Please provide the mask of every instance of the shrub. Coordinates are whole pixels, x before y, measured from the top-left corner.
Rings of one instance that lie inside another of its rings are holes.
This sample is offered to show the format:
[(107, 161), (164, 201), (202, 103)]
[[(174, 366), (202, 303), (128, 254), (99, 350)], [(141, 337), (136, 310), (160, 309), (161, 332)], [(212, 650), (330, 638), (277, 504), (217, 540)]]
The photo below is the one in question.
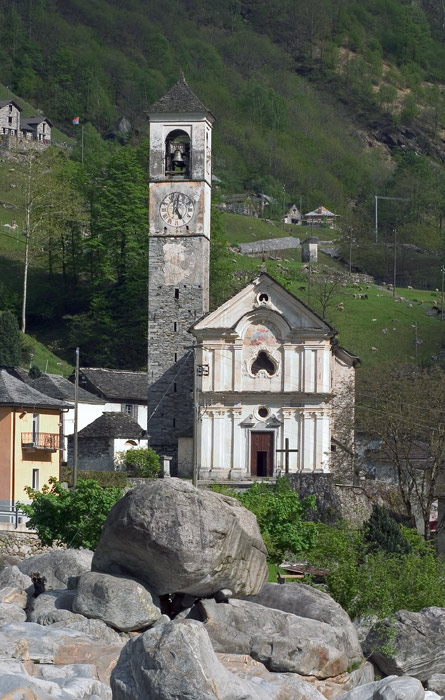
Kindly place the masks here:
[(27, 528), (35, 529), (42, 544), (47, 546), (62, 543), (70, 547), (94, 549), (97, 544), (103, 524), (110, 509), (123, 493), (117, 488), (101, 488), (96, 481), (79, 479), (75, 490), (66, 490), (55, 477), (50, 477), (48, 485), (44, 485), (41, 491), (36, 491), (29, 487), (24, 488), (32, 504), (17, 504), (28, 516)]
[(388, 509), (383, 506), (373, 505), (373, 509), (370, 517), (363, 527), (363, 534), (365, 543), (367, 543), (369, 551), (382, 551), (390, 553), (408, 554), (411, 550), (411, 546), (403, 534), (400, 526), (389, 513)]
[(161, 468), (159, 457), (155, 451), (151, 448), (134, 448), (124, 452), (118, 453), (124, 467), (132, 476), (146, 478), (153, 478), (159, 475)]

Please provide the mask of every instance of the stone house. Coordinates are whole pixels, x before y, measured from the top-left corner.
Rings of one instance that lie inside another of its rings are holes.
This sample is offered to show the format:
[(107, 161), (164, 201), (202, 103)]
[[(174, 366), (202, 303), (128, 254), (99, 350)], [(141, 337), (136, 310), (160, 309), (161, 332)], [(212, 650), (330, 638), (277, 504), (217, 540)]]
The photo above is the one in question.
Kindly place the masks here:
[(26, 141), (33, 141), (43, 145), (51, 145), (51, 133), (52, 123), (47, 117), (34, 117), (22, 119), (20, 124), (21, 136)]
[(46, 396), (12, 374), (3, 367), (0, 371), (0, 505), (1, 509), (14, 507), (17, 501), (27, 501), (24, 487), (31, 486), (36, 490), (41, 489), (51, 476), (59, 478), (62, 449), (62, 414), (71, 407), (63, 401)]
[(25, 146), (30, 145), (43, 147), (51, 144), (51, 136), (52, 122), (47, 118), (43, 116), (26, 118), (21, 118), (22, 107), (15, 101), (13, 99), (0, 101), (0, 144), (7, 149), (19, 146)]
[[(190, 330), (196, 340), (197, 390), (199, 417), (196, 424), (199, 478), (212, 480), (275, 476), (284, 472), (327, 473), (331, 468), (331, 452), (338, 430), (334, 398), (348, 388), (351, 405), (346, 409), (353, 414), (355, 367), (360, 359), (339, 346), (335, 340), (336, 330), (264, 272), (258, 277), (232, 298), (194, 324)], [(190, 450), (187, 446), (187, 436), (181, 436), (178, 462), (181, 476), (190, 471)]]
[(20, 115), (22, 108), (13, 100), (2, 100), (0, 103), (0, 137), (8, 136), (19, 137), (20, 133)]
[[(148, 448), (147, 432), (129, 415), (121, 412), (104, 412), (101, 416), (78, 432), (78, 469), (83, 470), (116, 471), (121, 464), (119, 454), (133, 448)], [(73, 467), (73, 458), (74, 438), (71, 434), (68, 438), (68, 465)]]
[[(68, 436), (74, 434), (74, 395), (75, 389), (74, 384), (64, 377), (60, 375), (50, 374), (45, 374), (34, 380), (28, 380), (29, 384), (42, 393), (48, 396), (62, 401), (69, 405), (69, 409), (62, 416), (63, 449), (62, 460), (66, 464), (68, 455)], [(106, 409), (104, 400), (80, 387), (79, 386), (78, 397), (78, 430), (80, 430), (100, 416)]]
[[(102, 399), (105, 405), (104, 411), (123, 412), (135, 419), (144, 430), (147, 426), (147, 405), (148, 381), (146, 372), (138, 372), (100, 368), (79, 368), (79, 387), (93, 394)], [(74, 373), (68, 379), (74, 384)]]
[(300, 211), (294, 203), (287, 213), (284, 218), (284, 224), (302, 225), (303, 217)]

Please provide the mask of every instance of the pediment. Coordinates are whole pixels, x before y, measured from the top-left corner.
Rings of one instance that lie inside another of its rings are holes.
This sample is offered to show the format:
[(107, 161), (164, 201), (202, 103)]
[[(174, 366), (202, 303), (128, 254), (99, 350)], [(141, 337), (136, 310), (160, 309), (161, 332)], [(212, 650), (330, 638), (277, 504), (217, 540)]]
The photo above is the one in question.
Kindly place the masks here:
[(291, 332), (298, 331), (318, 336), (335, 335), (335, 330), (302, 301), (289, 292), (266, 273), (262, 273), (239, 292), (216, 309), (199, 320), (190, 330), (196, 336), (213, 332), (219, 335), (241, 335), (244, 327), (255, 322), (269, 322), (280, 328), (283, 337), (287, 337)]

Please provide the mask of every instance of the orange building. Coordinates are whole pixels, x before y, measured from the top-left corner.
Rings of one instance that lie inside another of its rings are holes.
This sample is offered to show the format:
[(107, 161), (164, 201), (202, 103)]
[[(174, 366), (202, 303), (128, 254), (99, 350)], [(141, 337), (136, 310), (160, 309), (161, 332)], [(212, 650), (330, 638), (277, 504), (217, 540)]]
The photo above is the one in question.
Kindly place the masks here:
[(63, 441), (61, 433), (61, 420), (62, 412), (71, 408), (68, 404), (45, 395), (13, 376), (5, 369), (0, 369), (0, 509), (8, 509), (15, 506), (16, 501), (28, 501), (24, 488), (30, 486), (39, 491), (52, 475), (59, 478)]

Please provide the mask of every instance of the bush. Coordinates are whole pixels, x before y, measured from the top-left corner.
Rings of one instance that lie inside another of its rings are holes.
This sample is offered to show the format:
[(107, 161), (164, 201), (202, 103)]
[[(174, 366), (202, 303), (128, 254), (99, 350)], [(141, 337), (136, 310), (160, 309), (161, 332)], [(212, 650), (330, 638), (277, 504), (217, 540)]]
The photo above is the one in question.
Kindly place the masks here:
[(363, 527), (363, 532), (364, 540), (368, 547), (368, 551), (382, 551), (390, 553), (408, 554), (411, 550), (411, 546), (403, 534), (400, 526), (389, 513), (388, 509), (383, 506), (373, 505), (373, 509), (370, 517)]
[(128, 471), (131, 476), (146, 478), (155, 478), (159, 473), (161, 469), (159, 457), (155, 451), (151, 448), (138, 448), (136, 449), (131, 449), (125, 452), (121, 452), (119, 456), (126, 471)]
[(70, 547), (95, 549), (101, 532), (102, 526), (110, 509), (123, 493), (117, 488), (101, 488), (96, 481), (79, 479), (75, 490), (66, 490), (55, 477), (51, 477), (48, 485), (43, 486), (42, 491), (36, 491), (29, 487), (24, 488), (32, 504), (17, 504), (28, 516), (27, 528), (35, 529), (42, 544), (46, 546), (63, 543)]

